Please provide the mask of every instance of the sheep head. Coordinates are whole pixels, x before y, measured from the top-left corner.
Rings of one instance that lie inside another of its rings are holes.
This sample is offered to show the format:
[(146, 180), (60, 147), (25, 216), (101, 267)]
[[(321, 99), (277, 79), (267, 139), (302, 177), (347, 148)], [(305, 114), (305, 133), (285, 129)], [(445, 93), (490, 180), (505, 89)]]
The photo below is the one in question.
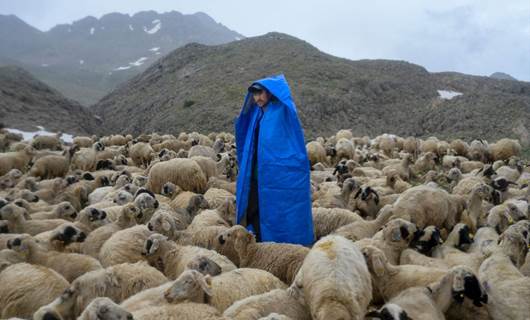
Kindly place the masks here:
[(215, 276), (221, 274), (222, 270), (220, 266), (217, 263), (205, 256), (196, 256), (187, 264), (187, 268), (191, 270), (195, 270), (199, 272), (204, 275)]
[(392, 243), (398, 243), (403, 244), (406, 248), (412, 240), (417, 230), (416, 226), (412, 223), (403, 219), (398, 218), (390, 221), (383, 227), (383, 237), (386, 241), (390, 241)]
[(86, 238), (86, 234), (74, 225), (70, 223), (66, 224), (66, 223), (53, 230), (50, 240), (53, 241), (58, 241), (64, 243), (64, 246), (74, 242), (83, 242)]
[(35, 239), (31, 236), (28, 234), (22, 234), (18, 236), (7, 241), (7, 248), (19, 253), (25, 257), (27, 257), (30, 253), (31, 249), (36, 243)]
[(406, 311), (400, 306), (392, 303), (389, 303), (384, 305), (381, 309), (369, 312), (364, 316), (367, 318), (372, 318), (390, 320), (412, 320), (408, 315)]
[(169, 237), (173, 237), (178, 230), (184, 230), (187, 226), (187, 224), (183, 222), (177, 221), (174, 216), (169, 213), (165, 211), (157, 211), (151, 218), (147, 224), (148, 230), (156, 232), (162, 234)]
[(87, 319), (110, 320), (132, 320), (133, 318), (132, 314), (127, 311), (120, 306), (115, 303), (110, 299), (106, 297), (98, 297), (93, 300), (87, 307), (83, 313), (80, 318), (84, 318), (85, 315)]
[(255, 238), (253, 234), (252, 234), (244, 227), (240, 225), (234, 225), (234, 226), (226, 230), (219, 235), (218, 240), (221, 245), (226, 247), (231, 246), (242, 256), (246, 252), (246, 248), (248, 244), (255, 243)]
[(6, 205), (0, 209), (0, 220), (7, 220), (11, 222), (21, 222), (25, 220), (29, 215), (26, 209), (22, 207), (20, 207), (12, 203), (7, 205)]
[(205, 276), (196, 270), (186, 270), (177, 278), (171, 287), (164, 292), (164, 296), (167, 301), (171, 303), (178, 303), (184, 301), (196, 302), (203, 303), (207, 302), (207, 296), (212, 296), (211, 277), (208, 275)]
[(57, 213), (59, 218), (64, 219), (70, 221), (74, 221), (77, 217), (77, 210), (72, 206), (70, 202), (60, 202), (54, 211)]
[(422, 230), (418, 230), (414, 235), (414, 237), (411, 243), (411, 247), (413, 247), (421, 253), (426, 255), (430, 254), (433, 248), (434, 248), (443, 242), (441, 238), (440, 230), (435, 226), (428, 226)]
[(147, 256), (153, 256), (161, 251), (160, 250), (160, 249), (163, 244), (168, 241), (167, 237), (160, 234), (154, 234), (150, 235), (147, 239), (144, 244), (144, 247), (142, 251), (142, 255)]
[(452, 295), (454, 300), (459, 304), (463, 303), (465, 297), (473, 300), (473, 304), (478, 307), (481, 307), (483, 304), (488, 302), (488, 296), (485, 292), (475, 274), (468, 267), (462, 266), (458, 266), (453, 268), (450, 272), (453, 276), (452, 287)]
[(382, 277), (389, 273), (390, 273), (388, 260), (385, 255), (381, 250), (374, 246), (369, 245), (362, 248), (361, 251), (365, 259), (367, 265), (370, 272), (377, 277)]
[(127, 204), (133, 201), (135, 199), (134, 198), (132, 194), (124, 190), (120, 190), (113, 198), (113, 203), (114, 203), (118, 205), (122, 205)]

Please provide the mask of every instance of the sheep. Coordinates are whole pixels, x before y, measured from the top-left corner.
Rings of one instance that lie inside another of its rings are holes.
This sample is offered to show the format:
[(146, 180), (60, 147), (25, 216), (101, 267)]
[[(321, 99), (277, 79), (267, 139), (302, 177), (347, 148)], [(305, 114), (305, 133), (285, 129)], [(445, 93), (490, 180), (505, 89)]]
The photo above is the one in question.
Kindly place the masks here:
[[(336, 208), (346, 208), (349, 202), (351, 194), (359, 187), (356, 181), (352, 178), (348, 178), (343, 182), (342, 186), (337, 185), (338, 188), (331, 188), (327, 190), (318, 190), (322, 195), (317, 195), (315, 200), (313, 202), (313, 207)], [(337, 189), (341, 191), (338, 195), (336, 192)]]
[(4, 319), (15, 317), (31, 318), (34, 312), (41, 307), (51, 302), (54, 298), (62, 293), (69, 285), (68, 281), (56, 272), (43, 266), (28, 264), (30, 263), (20, 263), (9, 266), (0, 273), (0, 282), (2, 285), (0, 288), (0, 317)]
[(31, 218), (35, 220), (50, 219), (62, 219), (70, 221), (74, 221), (77, 217), (77, 210), (68, 202), (60, 202), (53, 210), (49, 212), (38, 212), (30, 214)]
[(105, 241), (99, 252), (99, 259), (102, 265), (106, 267), (127, 262), (132, 263), (139, 261), (146, 260), (142, 254), (144, 244), (147, 239), (152, 233), (145, 225), (137, 225), (126, 229), (115, 232), (112, 236)]
[(159, 152), (164, 149), (173, 150), (171, 151), (177, 152), (182, 149), (186, 150), (190, 150), (191, 144), (192, 143), (183, 141), (176, 139), (168, 139), (170, 140), (161, 141), (163, 142), (153, 145), (152, 147), (154, 151)]
[(349, 224), (359, 221), (364, 221), (360, 215), (355, 212), (346, 209), (336, 208), (330, 208), (312, 207), (312, 216), (315, 233), (315, 237), (318, 239), (331, 233), (340, 228)]
[(98, 297), (107, 297), (117, 303), (119, 303), (143, 290), (155, 287), (167, 282), (168, 280), (162, 273), (143, 262), (131, 264), (127, 263), (115, 265), (111, 267), (86, 273), (72, 282), (70, 286), (60, 295), (54, 300), (47, 305), (43, 306), (34, 314), (33, 319), (37, 320), (56, 319), (71, 319), (79, 316), (94, 299)]
[[(120, 305), (126, 310), (130, 312), (133, 312), (147, 307), (164, 305), (169, 303), (164, 294), (175, 282), (175, 280), (163, 284), (159, 286), (144, 290), (124, 300)], [(222, 271), (220, 266), (210, 259), (204, 256), (197, 256), (187, 264), (187, 269), (192, 270), (196, 270), (204, 275), (215, 276), (221, 274)]]
[(87, 272), (98, 270), (102, 268), (101, 264), (94, 258), (82, 255), (71, 253), (64, 253), (53, 251), (48, 251), (39, 245), (34, 238), (28, 235), (21, 235), (8, 241), (8, 248), (13, 250), (24, 256), (26, 261), (33, 264), (39, 264), (54, 270), (63, 276), (67, 280), (70, 282), (74, 280), (78, 277)]
[(89, 234), (81, 248), (83, 254), (89, 255), (95, 258), (99, 258), (99, 252), (104, 243), (116, 232), (136, 225), (135, 218), (139, 211), (139, 209), (132, 203), (124, 206), (115, 222), (107, 224), (96, 229)]
[(43, 232), (49, 231), (63, 224), (68, 222), (67, 220), (59, 219), (32, 220), (28, 220), (29, 215), (25, 209), (17, 206), (13, 204), (9, 204), (0, 209), (0, 220), (8, 220), (8, 227), (11, 232), (20, 233), (27, 233), (33, 236)]
[(86, 308), (77, 319), (82, 320), (133, 320), (132, 314), (128, 312), (115, 303), (110, 299), (106, 297), (100, 297), (94, 299)]
[(232, 198), (227, 198), (221, 206), (214, 210), (210, 209), (202, 210), (198, 215), (194, 216), (188, 228), (188, 229), (193, 230), (197, 230), (203, 227), (216, 226), (226, 226), (228, 227), (235, 224), (235, 197), (230, 197)]
[(165, 291), (164, 296), (171, 303), (177, 303), (182, 301), (186, 301), (204, 303), (214, 306), (221, 312), (231, 306), (234, 302), (253, 295), (260, 294), (276, 289), (285, 289), (286, 285), (273, 275), (265, 271), (257, 269), (242, 268), (226, 272), (214, 277), (206, 276), (195, 270), (188, 270), (183, 272), (173, 284), (172, 286)]
[(429, 225), (433, 225), (439, 228), (445, 228), (450, 231), (454, 225), (460, 220), (461, 214), (466, 205), (466, 199), (458, 195), (453, 195), (448, 193), (444, 190), (438, 188), (434, 188), (426, 185), (420, 185), (407, 190), (402, 194), (393, 205), (394, 217), (411, 221), (419, 228), (423, 228)]
[(200, 166), (197, 162), (191, 159), (185, 159), (177, 158), (168, 161), (157, 163), (150, 170), (147, 185), (148, 189), (156, 193), (160, 193), (163, 185), (167, 182), (171, 182), (180, 187), (185, 191), (191, 191), (200, 193), (204, 193), (206, 191), (207, 179)]
[(399, 164), (395, 164), (387, 166), (382, 169), (382, 173), (387, 176), (392, 170), (396, 170), (399, 174), (400, 178), (406, 181), (410, 180), (412, 176), (411, 167), (409, 167), (413, 164), (412, 155), (408, 154), (405, 154)]
[(156, 265), (169, 279), (175, 279), (185, 270), (188, 263), (190, 261), (196, 256), (206, 256), (218, 264), (224, 272), (232, 270), (236, 268), (234, 264), (227, 258), (214, 251), (199, 247), (191, 246), (181, 246), (169, 240), (165, 236), (158, 234), (151, 234), (145, 242), (142, 253), (152, 265)]
[(354, 152), (355, 148), (352, 142), (349, 140), (345, 138), (340, 138), (339, 140), (338, 138), (335, 147), (336, 153), (335, 157), (337, 160), (348, 159), (352, 159), (354, 156)]
[(484, 163), (486, 163), (488, 159), (488, 144), (486, 141), (480, 140), (474, 140), (470, 143), (469, 152), (468, 150), (469, 157), (471, 160), (480, 161)]
[(416, 174), (419, 174), (427, 172), (430, 170), (434, 170), (436, 167), (436, 160), (438, 159), (436, 154), (432, 152), (427, 152), (417, 159), (413, 166), (413, 169)]
[(148, 229), (151, 231), (162, 234), (166, 236), (170, 239), (175, 241), (180, 237), (180, 233), (188, 226), (188, 217), (175, 214), (169, 212), (165, 210), (159, 210), (155, 212), (147, 224)]
[(32, 147), (28, 146), (20, 151), (13, 152), (9, 152), (0, 154), (0, 176), (4, 175), (13, 169), (17, 169), (25, 173), (27, 167), (35, 154), (35, 150)]
[[(235, 225), (218, 236), (219, 245), (229, 252), (235, 252), (239, 262), (239, 267), (255, 268), (264, 270), (271, 273), (287, 284), (291, 284), (294, 279), (296, 274), (301, 266), (305, 257), (310, 249), (299, 245), (269, 242), (257, 243), (253, 234), (240, 225)], [(228, 257), (233, 261), (232, 257)]]
[(479, 307), (488, 302), (488, 295), (484, 293), (476, 276), (471, 272), (464, 268), (459, 267), (452, 270), (444, 276), (438, 281), (427, 286), (412, 287), (403, 291), (398, 295), (392, 298), (384, 305), (379, 310), (370, 312), (366, 314), (366, 318), (374, 318), (394, 320), (411, 319), (425, 319), (442, 320), (446, 319), (445, 315), (453, 301), (461, 305), (466, 297), (473, 301), (474, 305)]
[(129, 149), (129, 154), (131, 158), (136, 166), (141, 167), (147, 168), (153, 159), (153, 155), (154, 151), (152, 147), (147, 143), (139, 142), (132, 145)]
[(503, 233), (499, 239), (499, 248), (494, 249), (492, 253), (481, 265), (479, 271), (479, 277), (489, 297), (487, 309), (491, 318), (495, 320), (504, 319), (526, 319), (530, 311), (530, 306), (528, 303), (530, 292), (530, 278), (524, 276), (517, 268), (519, 260), (515, 265), (512, 261), (516, 258), (507, 252), (513, 251), (514, 253), (523, 252), (527, 246), (526, 242), (522, 235), (514, 233)]
[(220, 206), (227, 198), (231, 198), (235, 199), (233, 194), (223, 189), (215, 188), (210, 188), (204, 193), (204, 198), (207, 202), (209, 207), (212, 208), (216, 208)]
[(226, 181), (226, 180), (214, 177), (210, 177), (208, 181), (207, 186), (209, 188), (216, 188), (223, 189), (229, 192), (234, 195), (236, 194), (236, 187), (235, 182), (231, 181)]
[(361, 248), (371, 245), (376, 247), (383, 251), (389, 262), (397, 266), (402, 251), (408, 247), (414, 236), (417, 230), (415, 225), (405, 220), (399, 218), (390, 220), (387, 224), (385, 224), (381, 231), (377, 232), (372, 238), (367, 238), (356, 241), (355, 244)]
[(63, 156), (57, 155), (48, 155), (38, 159), (35, 162), (30, 170), (30, 175), (34, 177), (39, 177), (42, 179), (48, 179), (58, 177), (64, 177), (68, 173), (73, 155), (78, 150), (77, 145), (63, 152)]
[(46, 149), (55, 150), (61, 150), (62, 148), (62, 144), (60, 138), (60, 134), (56, 135), (38, 135), (34, 137), (33, 138), (31, 144), (32, 147), (38, 150)]
[(502, 160), (507, 160), (511, 157), (516, 157), (520, 156), (522, 148), (518, 140), (510, 139), (504, 139), (500, 140), (493, 144), (489, 145), (489, 153), (491, 156), (493, 161)]
[(136, 217), (137, 223), (146, 223), (152, 216), (156, 209), (158, 209), (160, 204), (154, 195), (149, 191), (142, 188), (137, 191), (135, 195), (134, 204), (140, 209), (140, 213)]
[(73, 138), (72, 143), (79, 146), (79, 147), (84, 148), (86, 147), (87, 148), (93, 145), (94, 141), (91, 137), (83, 136), (77, 136)]
[[(105, 148), (101, 142), (97, 142), (92, 144), (91, 143), (91, 147), (80, 148), (72, 157), (72, 168), (81, 170), (86, 171), (91, 171), (98, 170), (97, 159), (97, 153), (104, 150)], [(80, 145), (74, 144), (75, 146), (81, 147)]]
[(135, 320), (156, 320), (160, 319), (173, 320), (194, 320), (198, 319), (207, 320), (227, 320), (222, 317), (216, 308), (204, 304), (192, 303), (180, 303), (182, 304), (170, 305), (166, 305), (159, 307), (149, 307), (132, 313)]
[(326, 151), (323, 145), (320, 143), (316, 141), (312, 141), (306, 144), (306, 149), (311, 166), (315, 165), (317, 163), (321, 163), (326, 164), (327, 162)]
[(206, 181), (208, 181), (210, 177), (217, 177), (218, 175), (218, 171), (217, 164), (214, 160), (209, 157), (199, 156), (188, 157), (195, 161), (200, 167), (206, 178)]
[(374, 219), (378, 212), (380, 208), (379, 207), (380, 200), (379, 195), (374, 189), (368, 186), (369, 187), (362, 187), (357, 190), (354, 197), (350, 197), (347, 207), (352, 210), (356, 210), (360, 212), (362, 216), (367, 217)]
[(223, 315), (229, 319), (238, 320), (257, 320), (264, 316), (268, 315), (274, 312), (278, 312), (287, 316), (294, 320), (311, 320), (311, 316), (303, 298), (303, 294), (300, 288), (293, 283), (288, 289), (277, 289), (258, 295), (251, 296), (237, 301), (224, 311)]
[(382, 208), (377, 216), (374, 220), (367, 221), (360, 219), (336, 229), (333, 233), (334, 234), (342, 236), (352, 241), (355, 241), (366, 238), (370, 238), (381, 228), (388, 222), (390, 218), (393, 213), (390, 205), (386, 205), (386, 206)]
[(66, 252), (68, 246), (74, 243), (79, 243), (83, 242), (86, 238), (86, 233), (85, 233), (73, 223), (65, 223), (54, 229), (50, 231), (38, 234), (34, 238), (44, 249), (49, 250), (53, 250), (59, 252)]
[(331, 235), (318, 240), (309, 252), (300, 269), (301, 277), (297, 279), (297, 284), (301, 283), (304, 297), (309, 307), (310, 312), (313, 319), (362, 319), (372, 298), (372, 287), (370, 274), (361, 252), (353, 243), (341, 236)]

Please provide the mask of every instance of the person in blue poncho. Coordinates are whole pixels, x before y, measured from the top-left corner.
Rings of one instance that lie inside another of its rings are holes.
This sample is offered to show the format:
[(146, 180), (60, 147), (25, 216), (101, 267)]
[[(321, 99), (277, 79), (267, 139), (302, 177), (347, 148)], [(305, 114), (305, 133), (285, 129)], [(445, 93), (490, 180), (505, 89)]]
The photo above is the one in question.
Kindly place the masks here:
[(255, 81), (249, 88), (240, 114), (235, 125), (237, 156), (239, 167), (236, 195), (237, 203), (237, 223), (245, 226), (255, 234), (257, 241), (267, 241), (282, 242), (305, 245), (311, 245), (314, 240), (313, 224), (311, 210), (310, 169), (302, 130), (288, 84), (283, 74)]

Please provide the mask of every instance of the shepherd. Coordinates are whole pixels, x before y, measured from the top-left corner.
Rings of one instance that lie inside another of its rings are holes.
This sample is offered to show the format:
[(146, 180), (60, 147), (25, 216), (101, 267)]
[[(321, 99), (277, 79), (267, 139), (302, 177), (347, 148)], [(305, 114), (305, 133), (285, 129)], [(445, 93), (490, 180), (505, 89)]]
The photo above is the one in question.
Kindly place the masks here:
[(237, 203), (237, 223), (246, 227), (255, 234), (257, 241), (268, 241), (299, 244), (308, 246), (313, 243), (314, 237), (311, 207), (310, 174), (309, 162), (305, 146), (303, 130), (301, 126), (288, 84), (283, 74), (255, 81), (248, 89), (242, 109), (235, 125), (237, 156), (239, 167), (236, 195)]

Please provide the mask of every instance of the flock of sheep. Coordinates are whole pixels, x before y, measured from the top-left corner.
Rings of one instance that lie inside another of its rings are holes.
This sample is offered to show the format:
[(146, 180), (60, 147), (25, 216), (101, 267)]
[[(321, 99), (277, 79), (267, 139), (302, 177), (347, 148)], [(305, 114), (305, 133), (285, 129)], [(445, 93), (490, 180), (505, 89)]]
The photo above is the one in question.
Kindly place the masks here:
[(310, 161), (315, 243), (310, 247), (280, 243), (260, 243), (243, 227), (235, 224), (235, 182), (237, 175), (234, 136), (228, 133), (203, 135), (195, 132), (174, 135), (145, 134), (137, 136), (76, 137), (70, 145), (61, 141), (60, 136), (39, 136), (24, 142), (21, 137), (0, 129), (0, 318), (120, 320), (125, 319), (289, 319), (298, 320), (321, 319), (475, 319), (530, 319), (529, 200), (530, 168), (520, 156), (522, 148), (516, 140), (504, 139), (492, 144), (479, 140), (474, 141), (403, 138), (384, 134), (373, 139), (353, 136), (350, 130), (341, 130), (332, 137), (314, 139), (306, 145)]

